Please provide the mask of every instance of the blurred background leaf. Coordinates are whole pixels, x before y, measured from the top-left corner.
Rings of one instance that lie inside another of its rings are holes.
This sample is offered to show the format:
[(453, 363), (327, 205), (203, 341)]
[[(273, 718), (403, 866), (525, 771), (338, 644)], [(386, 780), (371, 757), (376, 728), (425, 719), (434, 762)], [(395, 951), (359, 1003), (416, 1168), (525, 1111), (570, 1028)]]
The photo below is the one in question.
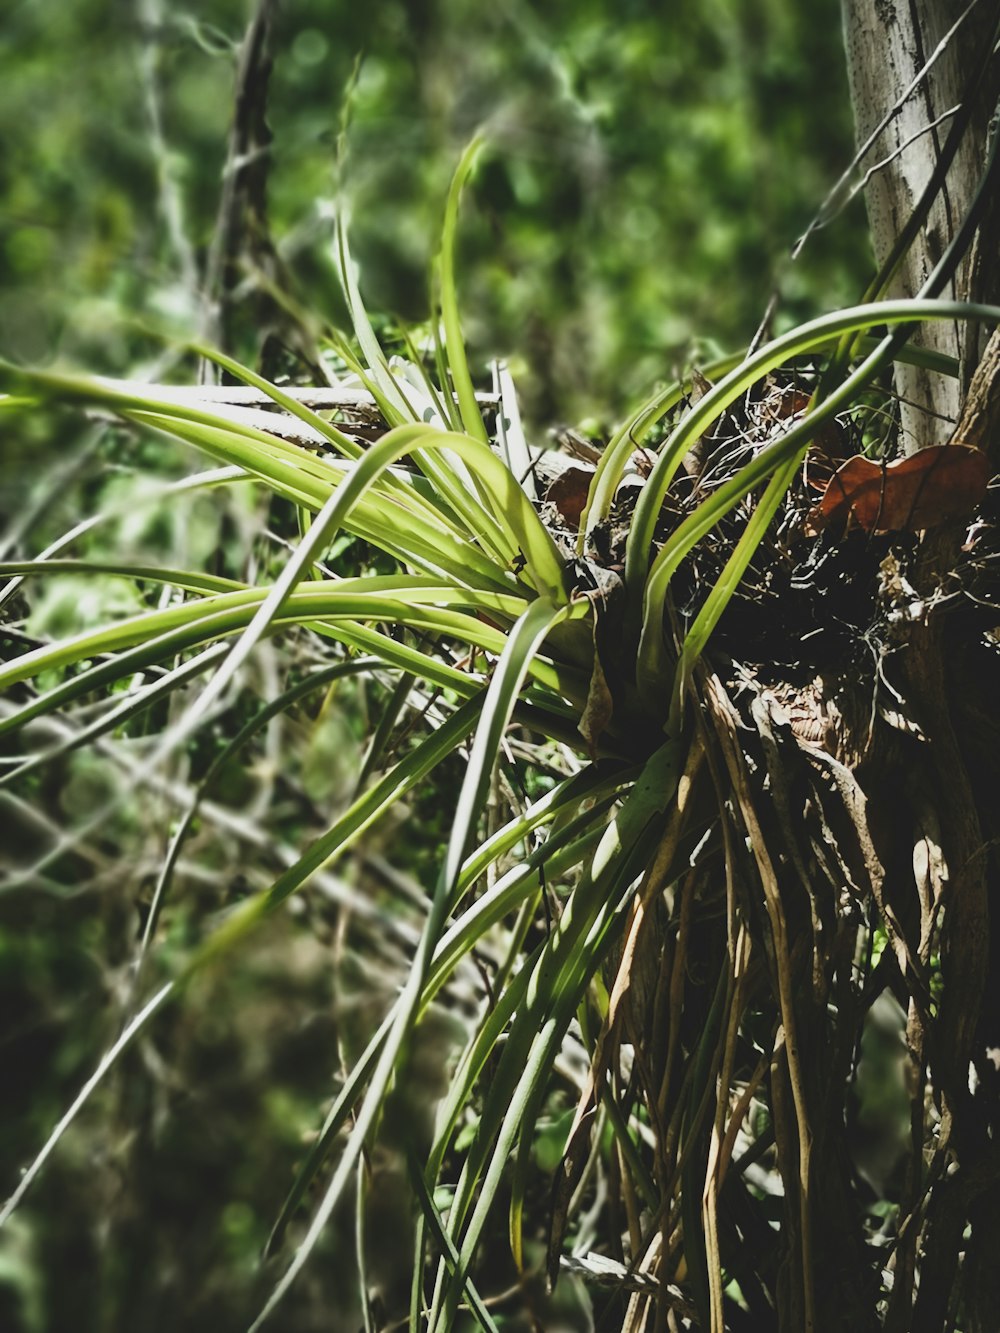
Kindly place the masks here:
[[(776, 282), (783, 292), (777, 329), (857, 296), (870, 267), (861, 201), (836, 226), (818, 233), (791, 269), (783, 260), (851, 155), (851, 127), (836, 0), (801, 7), (788, 0), (680, 0), (668, 13), (649, 0), (623, 4), (448, 0), (351, 5), (333, 0), (290, 0), (277, 10), (271, 89), (270, 224), (299, 301), (338, 323), (342, 304), (329, 250), (323, 205), (342, 190), (351, 203), (353, 241), (370, 307), (418, 324), (428, 316), (428, 262), (437, 247), (446, 188), (460, 150), (481, 125), (493, 143), (463, 207), (460, 274), (463, 314), (474, 363), (496, 353), (512, 358), (534, 422), (613, 418), (704, 343), (730, 351), (750, 341)], [(152, 347), (124, 322), (130, 315), (188, 337), (198, 318), (198, 297), (167, 222), (160, 179), (170, 176), (183, 211), (184, 240), (198, 269), (212, 240), (232, 109), (233, 60), (248, 15), (243, 0), (209, 0), (195, 11), (93, 0), (13, 3), (0, 36), (0, 113), (7, 128), (0, 168), (0, 352), (33, 362), (61, 353), (94, 369), (123, 372)], [(341, 184), (332, 171), (342, 98), (359, 55)], [(163, 142), (158, 156), (150, 132), (150, 92), (158, 103)]]

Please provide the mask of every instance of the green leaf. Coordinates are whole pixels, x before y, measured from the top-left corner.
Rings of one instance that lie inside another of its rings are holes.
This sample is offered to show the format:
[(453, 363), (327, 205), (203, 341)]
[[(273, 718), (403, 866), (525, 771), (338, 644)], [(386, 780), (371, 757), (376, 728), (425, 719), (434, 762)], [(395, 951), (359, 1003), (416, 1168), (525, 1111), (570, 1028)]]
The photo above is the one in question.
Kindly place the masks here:
[(449, 1231), (459, 1249), (461, 1263), (450, 1278), (440, 1271), (432, 1307), (431, 1330), (451, 1328), (463, 1279), (472, 1262), (482, 1229), (500, 1188), (507, 1159), (519, 1134), (530, 1133), (555, 1054), (584, 992), (609, 943), (611, 931), (659, 836), (663, 815), (673, 801), (679, 777), (677, 742), (669, 741), (651, 756), (618, 813), (606, 828), (589, 867), (569, 899), (550, 936), (494, 1004), (481, 1031), (455, 1073), (451, 1092), (439, 1116), (439, 1135), (431, 1156), (432, 1169), (439, 1169), (459, 1111), (487, 1057), (506, 1028), (506, 1036), (473, 1146), (465, 1162), (448, 1219)]
[(252, 1333), (269, 1317), (301, 1270), (349, 1180), (365, 1142), (376, 1123), (386, 1091), (420, 1007), (421, 994), (469, 843), (488, 795), (491, 774), (505, 730), (533, 658), (544, 638), (567, 613), (541, 598), (530, 605), (513, 628), (489, 686), (473, 742), (449, 840), (449, 844), (428, 917), (410, 972), (371, 1076), (367, 1092), (356, 1111), (354, 1123), (329, 1186), (292, 1261), (251, 1328)]
[(447, 198), (438, 267), (440, 281), (441, 307), (448, 367), (456, 390), (464, 430), (471, 436), (485, 443), (487, 434), (476, 399), (461, 328), (455, 273), (455, 244), (459, 204), (462, 191), (483, 145), (482, 137), (477, 136), (466, 148), (453, 177)]
[[(653, 716), (663, 715), (665, 701), (671, 698), (669, 667), (665, 659), (663, 620), (669, 581), (686, 554), (748, 493), (780, 468), (788, 486), (795, 469), (784, 466), (808, 445), (818, 429), (852, 401), (892, 355), (891, 340), (883, 340), (860, 367), (822, 403), (722, 485), (678, 526), (649, 565), (653, 530), (663, 499), (684, 454), (709, 425), (759, 378), (790, 357), (812, 350), (836, 334), (877, 325), (946, 318), (979, 319), (994, 323), (1000, 321), (1000, 307), (928, 300), (911, 300), (856, 307), (805, 324), (769, 344), (718, 383), (692, 409), (667, 440), (636, 505), (626, 553), (626, 579), (636, 598), (642, 592), (642, 623), (635, 677), (642, 700)], [(755, 527), (747, 545), (741, 548), (699, 633), (719, 614), (732, 590), (727, 579), (753, 553), (749, 541), (759, 541), (764, 529)]]

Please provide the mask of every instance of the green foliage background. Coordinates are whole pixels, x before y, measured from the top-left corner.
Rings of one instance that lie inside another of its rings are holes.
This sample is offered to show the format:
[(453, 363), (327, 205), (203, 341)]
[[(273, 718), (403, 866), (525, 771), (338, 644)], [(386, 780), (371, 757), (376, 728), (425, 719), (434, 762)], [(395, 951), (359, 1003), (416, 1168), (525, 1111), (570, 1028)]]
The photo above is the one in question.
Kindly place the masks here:
[[(428, 259), (437, 247), (445, 192), (461, 146), (484, 124), (492, 146), (467, 194), (462, 223), (461, 297), (473, 364), (499, 353), (511, 359), (537, 435), (556, 420), (586, 421), (599, 431), (699, 350), (745, 346), (779, 282), (778, 328), (856, 297), (871, 265), (860, 205), (815, 238), (793, 269), (783, 259), (852, 153), (837, 0), (684, 0), (678, 4), (437, 0), (367, 5), (288, 0), (279, 11), (271, 100), (270, 224), (289, 274), (289, 298), (323, 318), (344, 323), (324, 211), (335, 189), (332, 165), (343, 94), (361, 53), (343, 176), (368, 305), (416, 324), (426, 317)], [(241, 1328), (261, 1305), (256, 1256), (345, 1048), (357, 1047), (384, 995), (361, 955), (332, 976), (333, 918), (314, 905), (285, 920), (226, 980), (207, 978), (198, 1003), (176, 1010), (157, 1040), (163, 1067), (126, 1070), (72, 1133), (7, 1236), (0, 1266), (0, 1327), (11, 1330)], [(67, 358), (92, 370), (124, 375), (161, 353), (148, 327), (187, 336), (199, 321), (197, 274), (212, 240), (232, 105), (233, 55), (248, 15), (244, 2), (211, 0), (193, 9), (96, 0), (22, 0), (7, 7), (0, 33), (0, 355), (37, 364)], [(97, 867), (71, 850), (34, 881), (18, 875), (45, 840), (6, 798), (0, 810), (8, 888), (0, 899), (0, 1030), (6, 1070), (2, 1133), (4, 1193), (115, 1034), (116, 1009), (168, 811), (126, 800), (96, 840)], [(32, 548), (151, 473), (177, 474), (178, 461), (160, 446), (109, 436), (37, 515)], [(290, 518), (233, 501), (191, 508), (179, 531), (131, 527), (130, 550), (204, 547), (223, 574), (264, 522), (291, 537)], [(7, 523), (26, 511), (86, 443), (49, 424), (4, 429), (0, 501)], [(282, 1312), (290, 1329), (358, 1327), (333, 1234)], [(80, 755), (38, 778), (33, 801), (52, 818), (83, 819), (107, 798), (108, 770)], [(252, 870), (206, 839), (201, 886), (172, 924), (179, 951), (202, 914), (230, 902)], [(445, 799), (410, 817), (402, 868), (428, 880)], [(311, 721), (280, 755), (310, 799), (327, 803), (339, 794), (308, 787), (319, 735)], [(102, 607), (33, 603), (34, 629), (55, 632), (64, 616), (105, 618), (121, 592), (108, 580)], [(349, 684), (333, 702), (346, 722), (327, 750), (351, 758), (349, 718), (380, 703)], [(297, 794), (274, 835), (294, 844), (314, 827), (317, 811)], [(153, 153), (148, 105), (150, 69), (160, 97), (165, 153)], [(162, 172), (175, 184), (183, 210), (180, 242), (165, 220)], [(237, 807), (251, 798), (253, 774), (235, 773), (220, 797)], [(400, 1090), (419, 1107), (438, 1092), (433, 1051), (425, 1062), (428, 1086)], [(377, 1237), (405, 1237), (406, 1217), (376, 1217)], [(252, 363), (259, 350), (245, 330), (246, 345), (230, 349)], [(408, 1281), (387, 1262), (383, 1286)], [(192, 779), (212, 758), (192, 756)]]
[[(666, 7), (646, 0), (624, 4), (449, 0), (367, 5), (297, 0), (279, 8), (270, 118), (274, 134), (270, 198), (272, 227), (295, 276), (297, 297), (333, 317), (341, 304), (319, 213), (334, 189), (331, 164), (342, 98), (356, 56), (365, 57), (354, 99), (344, 186), (353, 202), (354, 240), (370, 307), (415, 322), (427, 317), (427, 263), (437, 244), (444, 194), (461, 146), (484, 124), (495, 147), (470, 196), (463, 224), (463, 301), (473, 351), (514, 357), (539, 421), (614, 416), (705, 340), (728, 351), (751, 340), (776, 280), (783, 289), (780, 325), (856, 297), (869, 261), (861, 208), (816, 237), (791, 271), (782, 260), (851, 155), (851, 133), (836, 0), (798, 6), (787, 0), (684, 0)], [(95, 1), (15, 3), (4, 20), (0, 112), (3, 118), (0, 351), (37, 362), (59, 351), (96, 369), (124, 371), (136, 358), (135, 334), (118, 322), (130, 313), (188, 334), (196, 311), (157, 199), (158, 164), (176, 174), (187, 238), (200, 259), (211, 241), (231, 109), (232, 47), (242, 34), (247, 6), (236, 0), (212, 0), (193, 9)], [(165, 164), (151, 154), (147, 94), (140, 54), (151, 43), (162, 105)]]

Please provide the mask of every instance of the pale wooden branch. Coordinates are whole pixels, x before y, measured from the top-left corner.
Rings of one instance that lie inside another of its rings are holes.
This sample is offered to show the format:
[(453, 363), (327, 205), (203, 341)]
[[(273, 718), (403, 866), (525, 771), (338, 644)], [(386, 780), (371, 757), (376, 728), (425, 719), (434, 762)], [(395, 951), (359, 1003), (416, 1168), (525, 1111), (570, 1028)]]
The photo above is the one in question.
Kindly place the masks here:
[[(209, 408), (237, 424), (249, 426), (310, 449), (327, 447), (330, 441), (316, 427), (286, 412), (273, 410), (278, 405), (265, 393), (248, 386), (214, 385), (183, 386), (148, 384), (137, 385), (130, 381), (103, 378), (100, 382), (118, 391), (135, 392), (138, 387), (151, 398), (184, 406)], [(320, 412), (341, 412), (352, 419), (342, 424), (349, 434), (353, 427), (381, 423), (382, 417), (374, 397), (367, 390), (335, 387), (318, 388), (283, 388), (283, 392), (298, 403)], [(476, 400), (487, 410), (496, 410), (500, 402), (497, 394), (479, 393)], [(101, 409), (89, 414), (103, 420), (109, 415)]]
[[(236, 385), (175, 385), (143, 384), (139, 386), (135, 382), (104, 377), (99, 381), (112, 388), (134, 392), (138, 387), (151, 396), (190, 405), (203, 404), (225, 404), (250, 407), (261, 406), (274, 406), (274, 400), (264, 392), (248, 386)], [(299, 403), (318, 411), (362, 411), (377, 415), (378, 409), (374, 397), (368, 390), (337, 386), (329, 387), (294, 387), (282, 386), (282, 392)], [(477, 403), (488, 409), (495, 409), (500, 401), (497, 393), (480, 392), (476, 394)]]

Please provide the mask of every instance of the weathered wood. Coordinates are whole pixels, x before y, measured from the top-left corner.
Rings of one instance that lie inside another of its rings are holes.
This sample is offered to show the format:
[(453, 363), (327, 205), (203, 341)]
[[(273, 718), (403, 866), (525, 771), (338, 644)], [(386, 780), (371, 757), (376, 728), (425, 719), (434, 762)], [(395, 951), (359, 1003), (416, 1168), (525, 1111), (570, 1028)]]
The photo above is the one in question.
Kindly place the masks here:
[[(884, 163), (872, 176), (865, 192), (877, 261), (882, 264), (930, 180), (955, 109), (967, 98), (970, 77), (988, 48), (996, 16), (995, 5), (984, 0), (969, 5), (965, 0), (843, 0), (845, 40), (858, 143), (863, 145), (888, 116), (890, 123), (880, 130), (860, 166), (865, 170)], [(916, 295), (968, 211), (983, 169), (988, 122), (995, 102), (995, 80), (987, 79), (979, 91), (972, 119), (922, 231), (893, 276), (888, 294), (899, 297)], [(962, 402), (962, 384), (911, 365), (896, 370), (905, 452), (949, 440)], [(995, 243), (965, 257), (947, 294), (963, 299), (992, 300), (999, 294)], [(922, 326), (915, 338), (923, 345), (959, 358), (970, 376), (985, 340), (978, 328), (944, 322)], [(904, 92), (917, 84), (892, 115)], [(918, 78), (930, 62), (926, 78)]]

